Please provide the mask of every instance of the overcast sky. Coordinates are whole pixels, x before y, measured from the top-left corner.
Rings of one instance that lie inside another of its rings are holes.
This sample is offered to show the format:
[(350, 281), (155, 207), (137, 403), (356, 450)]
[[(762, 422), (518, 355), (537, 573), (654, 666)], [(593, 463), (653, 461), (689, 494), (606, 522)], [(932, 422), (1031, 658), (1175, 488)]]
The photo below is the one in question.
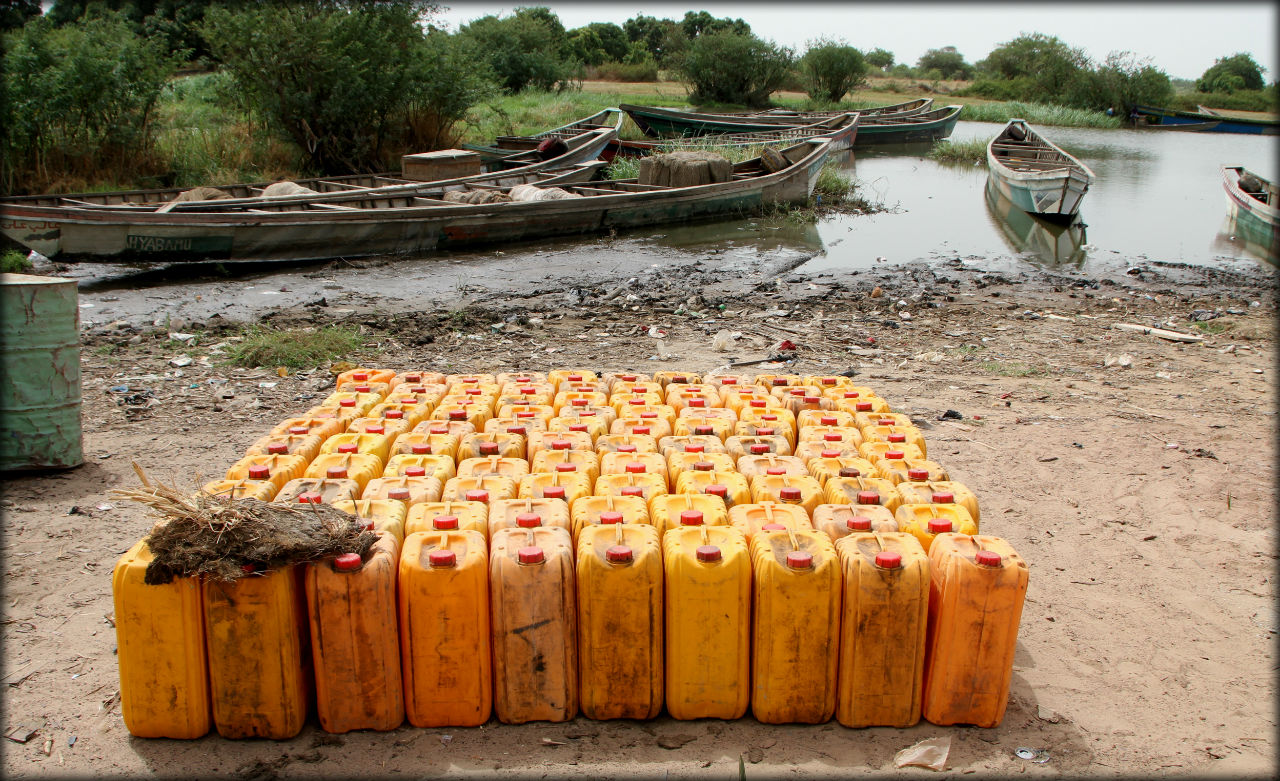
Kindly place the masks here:
[(1277, 77), (1277, 5), (1272, 2), (1203, 3), (1044, 2), (1028, 3), (820, 2), (789, 1), (689, 4), (605, 2), (441, 2), (449, 8), (440, 19), (450, 30), (486, 14), (509, 15), (516, 7), (542, 5), (553, 9), (568, 30), (598, 21), (620, 24), (640, 13), (679, 21), (687, 10), (705, 10), (716, 17), (744, 18), (757, 36), (803, 51), (806, 41), (823, 35), (841, 39), (864, 51), (879, 47), (892, 51), (897, 62), (914, 63), (926, 50), (952, 45), (971, 63), (984, 58), (991, 49), (1027, 31), (1054, 35), (1100, 62), (1112, 51), (1127, 50), (1149, 59), (1173, 78), (1197, 79), (1218, 58), (1246, 51), (1263, 67), (1268, 83)]

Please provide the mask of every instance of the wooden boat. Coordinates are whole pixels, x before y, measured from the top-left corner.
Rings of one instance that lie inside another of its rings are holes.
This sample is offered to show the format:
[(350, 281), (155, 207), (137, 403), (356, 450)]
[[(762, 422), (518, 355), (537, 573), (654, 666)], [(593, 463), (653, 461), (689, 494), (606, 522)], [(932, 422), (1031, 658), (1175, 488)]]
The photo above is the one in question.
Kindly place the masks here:
[[(607, 108), (595, 114), (563, 126), (528, 136), (499, 135), (491, 145), (462, 144), (462, 148), (477, 152), (486, 163), (502, 161), (510, 167), (513, 157), (536, 150), (546, 139), (558, 139), (570, 144), (584, 135), (592, 137), (595, 141), (591, 146), (582, 150), (584, 154), (599, 144), (598, 139), (605, 136), (606, 142), (589, 157), (580, 157), (576, 162), (599, 157), (610, 142), (615, 139), (626, 115), (619, 108)], [(611, 133), (601, 133), (597, 131), (611, 131)]]
[[(561, 185), (564, 190), (582, 197), (489, 203), (460, 203), (447, 200), (442, 188), (393, 195), (363, 193), (341, 203), (319, 202), (267, 203), (231, 211), (167, 212), (5, 203), (0, 211), (0, 231), (31, 249), (61, 261), (141, 261), (159, 263), (204, 260), (313, 260), (398, 253), (420, 254), (450, 248), (598, 232), (751, 213), (770, 203), (802, 203), (810, 196), (832, 142), (808, 140), (779, 150), (789, 164), (770, 174), (757, 157), (734, 165), (732, 178), (726, 182), (678, 188), (639, 184), (635, 179)], [(508, 193), (511, 188), (473, 181), (460, 188), (466, 193)], [(528, 175), (542, 185), (553, 182), (550, 173)]]
[(1052, 265), (1081, 265), (1085, 259), (1086, 228), (1083, 222), (1077, 219), (1068, 224), (1053, 223), (1039, 218), (1014, 205), (1000, 193), (992, 180), (988, 179), (985, 191), (989, 217), (1015, 253), (1024, 254)]
[(1181, 125), (1214, 122), (1219, 123), (1214, 127), (1207, 130), (1210, 132), (1273, 135), (1280, 134), (1280, 119), (1264, 119), (1242, 118), (1214, 113), (1191, 112), (1140, 105), (1135, 105), (1132, 110), (1135, 115), (1146, 118), (1147, 123), (1155, 125)]
[(947, 138), (951, 135), (962, 111), (962, 106), (953, 105), (909, 116), (888, 116), (874, 117), (861, 121), (854, 145), (854, 149), (887, 144), (907, 144), (921, 142), (931, 142)]
[(750, 132), (656, 140), (636, 140), (618, 139), (611, 143), (604, 155), (605, 159), (611, 159), (618, 154), (626, 157), (643, 156), (658, 150), (671, 151), (683, 148), (746, 147), (794, 143), (806, 139), (826, 139), (831, 141), (832, 153), (850, 149), (854, 144), (859, 127), (860, 117), (859, 112), (847, 112), (808, 125)]
[(1240, 166), (1222, 166), (1223, 185), (1230, 204), (1231, 216), (1235, 223), (1237, 235), (1248, 245), (1260, 248), (1262, 255), (1272, 262), (1280, 262), (1280, 186)]
[(1024, 211), (1047, 220), (1069, 223), (1077, 213), (1081, 201), (1095, 177), (1088, 167), (1031, 129), (1025, 120), (1015, 118), (988, 144), (987, 157), (990, 179), (1002, 196)]
[[(354, 195), (380, 194), (393, 195), (408, 194), (428, 186), (433, 188), (458, 189), (471, 182), (510, 186), (527, 182), (526, 175), (552, 171), (573, 170), (586, 178), (572, 178), (566, 181), (584, 181), (595, 174), (595, 169), (583, 169), (580, 164), (598, 159), (616, 135), (624, 115), (618, 109), (608, 109), (565, 128), (579, 127), (580, 131), (566, 137), (560, 154), (549, 158), (536, 150), (516, 151), (490, 161), (483, 173), (432, 182), (425, 182), (388, 173), (300, 179), (293, 182), (313, 193), (264, 196), (263, 191), (271, 182), (223, 185), (214, 188), (233, 197), (210, 200), (175, 201), (187, 188), (174, 188), (52, 195), (17, 196), (0, 203), (0, 215), (4, 214), (6, 204), (19, 204), (81, 208), (156, 209), (181, 212), (220, 211), (238, 207), (250, 207), (263, 203), (339, 203)], [(615, 115), (614, 124), (592, 127), (591, 123), (611, 113)], [(555, 133), (564, 128), (546, 132)]]
[[(767, 112), (745, 113), (713, 113), (686, 111), (662, 107), (620, 104), (619, 108), (626, 113), (645, 135), (654, 138), (727, 134), (732, 133), (765, 131), (785, 127), (792, 127), (808, 125), (847, 112), (799, 112), (774, 110)], [(917, 104), (931, 105), (932, 98), (898, 105), (910, 107), (901, 111), (884, 112), (885, 107), (873, 114), (877, 109), (859, 110), (864, 127), (872, 116), (877, 120), (883, 118), (914, 116), (924, 111)]]
[(1134, 128), (1140, 130), (1198, 132), (1211, 131), (1219, 127), (1220, 121), (1213, 121), (1196, 123), (1174, 124), (1152, 124), (1141, 119), (1134, 121)]
[[(866, 118), (878, 116), (899, 114), (904, 115), (923, 112), (930, 109), (934, 98), (920, 98), (897, 104), (866, 108), (855, 110), (861, 115)], [(805, 112), (782, 108), (776, 108), (757, 112), (728, 113), (735, 116), (790, 116), (800, 114), (809, 117), (836, 116), (844, 112), (837, 110), (827, 111)]]

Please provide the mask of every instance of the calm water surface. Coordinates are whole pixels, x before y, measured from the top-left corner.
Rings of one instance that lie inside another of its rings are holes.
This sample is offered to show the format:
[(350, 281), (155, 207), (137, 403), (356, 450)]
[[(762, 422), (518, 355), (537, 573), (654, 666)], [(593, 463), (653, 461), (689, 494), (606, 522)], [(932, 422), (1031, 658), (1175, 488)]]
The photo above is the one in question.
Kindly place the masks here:
[[(1209, 264), (1232, 258), (1249, 258), (1242, 244), (1229, 238), (1228, 203), (1221, 184), (1220, 165), (1243, 165), (1274, 180), (1279, 170), (1276, 138), (1233, 134), (1115, 130), (1046, 127), (1039, 130), (1080, 159), (1098, 176), (1082, 203), (1079, 224), (1064, 232), (1032, 219), (987, 189), (987, 165), (940, 164), (926, 158), (927, 149), (860, 152), (846, 168), (861, 183), (864, 195), (894, 208), (892, 212), (868, 216), (840, 216), (817, 226), (825, 252), (802, 267), (802, 271), (865, 267), (874, 263), (1009, 253), (1033, 262), (1087, 267), (1092, 263), (1123, 258)], [(961, 121), (952, 136), (952, 140), (991, 139), (1004, 125)]]

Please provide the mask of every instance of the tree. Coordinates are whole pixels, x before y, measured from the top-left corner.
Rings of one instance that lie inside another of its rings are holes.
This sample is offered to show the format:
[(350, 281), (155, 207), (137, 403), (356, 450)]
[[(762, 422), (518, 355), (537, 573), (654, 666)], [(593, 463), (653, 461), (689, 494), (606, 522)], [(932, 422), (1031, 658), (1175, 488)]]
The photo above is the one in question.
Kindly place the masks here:
[(689, 11), (678, 25), (685, 38), (692, 40), (701, 35), (719, 32), (730, 32), (741, 35), (751, 35), (750, 25), (741, 19), (717, 19), (704, 10), (697, 12)]
[(1132, 52), (1111, 52), (1101, 67), (1084, 73), (1076, 79), (1066, 99), (1073, 106), (1103, 111), (1110, 109), (1121, 116), (1127, 116), (1134, 105), (1168, 105), (1173, 96), (1172, 83), (1167, 74), (1152, 65), (1150, 59), (1140, 59)]
[(808, 48), (800, 62), (800, 68), (804, 77), (808, 93), (814, 100), (824, 100), (834, 103), (839, 102), (847, 92), (863, 81), (867, 70), (867, 65), (862, 54), (842, 40), (837, 42), (827, 38), (819, 38), (808, 43)]
[(588, 66), (597, 66), (605, 62), (608, 58), (603, 42), (594, 30), (584, 27), (574, 29), (568, 33), (568, 53), (571, 58)]
[(876, 48), (864, 55), (864, 60), (870, 65), (882, 70), (886, 70), (893, 66), (895, 61), (894, 54), (882, 48)]
[(972, 79), (974, 72), (974, 67), (965, 61), (963, 57), (954, 46), (948, 46), (938, 49), (931, 49), (919, 58), (916, 66), (919, 71), (924, 72), (935, 70), (940, 74), (939, 78), (946, 79)]
[(1088, 66), (1088, 58), (1081, 49), (1071, 47), (1056, 37), (1036, 33), (1024, 34), (993, 49), (984, 60), (977, 62), (977, 69), (982, 73), (1000, 78), (1010, 79), (1025, 77), (1047, 81), (1064, 80), (1077, 71)]
[(665, 64), (674, 53), (682, 50), (688, 40), (675, 22), (669, 19), (659, 19), (641, 14), (625, 21), (622, 27), (630, 42), (641, 44), (657, 63)]
[[(439, 37), (426, 38), (419, 19), (420, 4), (407, 0), (384, 0), (355, 3), (262, 4), (238, 11), (210, 7), (202, 29), (216, 56), (224, 62), (245, 101), (273, 128), (296, 143), (325, 174), (381, 170), (407, 146), (421, 152), (413, 121), (436, 131), (476, 100), (477, 78), (484, 73), (484, 61), (475, 59), (476, 51), (448, 48)], [(422, 124), (422, 114), (435, 112), (442, 121)]]
[(1259, 90), (1264, 87), (1263, 69), (1248, 53), (1238, 53), (1229, 57), (1217, 58), (1214, 65), (1205, 71), (1200, 79), (1196, 81), (1196, 91), (1201, 92), (1233, 92), (1240, 89)]
[(754, 107), (766, 107), (770, 95), (785, 81), (794, 62), (794, 52), (790, 48), (777, 46), (751, 35), (720, 32), (697, 36), (679, 60), (678, 68), (684, 78), (693, 88), (690, 98), (695, 102), (743, 104)]
[(41, 5), (39, 0), (0, 0), (0, 33), (10, 30), (19, 29), (30, 19), (41, 15)]
[(471, 40), (476, 44), (475, 48), (486, 60), (504, 90), (510, 93), (517, 93), (527, 88), (547, 90), (567, 85), (572, 75), (572, 69), (567, 57), (567, 35), (562, 43), (563, 27), (546, 22), (545, 9), (519, 9), (513, 16), (501, 18), (489, 14), (461, 27), (458, 34)]
[(606, 56), (606, 60), (620, 62), (626, 57), (630, 49), (630, 43), (625, 32), (618, 24), (603, 22), (594, 22), (585, 26), (598, 36)]

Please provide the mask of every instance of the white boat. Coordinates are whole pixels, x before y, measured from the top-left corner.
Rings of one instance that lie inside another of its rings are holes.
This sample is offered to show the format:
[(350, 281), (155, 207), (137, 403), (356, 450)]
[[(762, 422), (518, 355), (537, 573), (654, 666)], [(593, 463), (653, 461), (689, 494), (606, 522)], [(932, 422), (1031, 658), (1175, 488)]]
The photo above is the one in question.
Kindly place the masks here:
[(988, 144), (987, 159), (991, 179), (998, 192), (1023, 211), (1046, 220), (1068, 223), (1074, 219), (1083, 198), (1096, 176), (1087, 166), (1033, 130), (1024, 120), (1015, 118)]

